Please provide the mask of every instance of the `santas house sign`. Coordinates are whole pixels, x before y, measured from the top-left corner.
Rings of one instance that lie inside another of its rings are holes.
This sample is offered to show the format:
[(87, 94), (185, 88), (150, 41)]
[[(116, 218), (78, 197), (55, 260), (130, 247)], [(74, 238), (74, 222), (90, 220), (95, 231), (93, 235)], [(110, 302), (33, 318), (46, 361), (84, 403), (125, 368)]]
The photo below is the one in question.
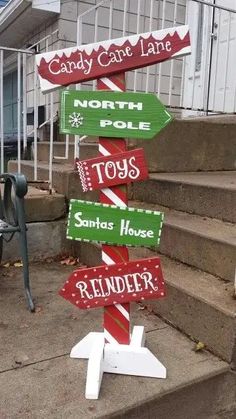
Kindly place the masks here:
[(154, 246), (159, 244), (164, 214), (158, 211), (154, 211), (141, 209), (122, 207), (94, 202), (71, 199), (70, 203), (68, 223), (67, 234), (67, 239), (97, 242), (111, 244), (133, 246)]
[(121, 72), (148, 66), (173, 58), (183, 56), (191, 53), (189, 30), (188, 25), (176, 27), (115, 39), (84, 45), (36, 55), (36, 61), (40, 82), (41, 90), (45, 92), (56, 89), (60, 86), (65, 86), (72, 84), (95, 79)]

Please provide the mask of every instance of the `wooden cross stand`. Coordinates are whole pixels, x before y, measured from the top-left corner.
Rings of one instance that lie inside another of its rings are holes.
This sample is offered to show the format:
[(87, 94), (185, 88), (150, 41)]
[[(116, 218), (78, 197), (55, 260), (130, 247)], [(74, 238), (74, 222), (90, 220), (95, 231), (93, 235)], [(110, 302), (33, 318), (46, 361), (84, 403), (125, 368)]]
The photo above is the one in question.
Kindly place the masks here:
[(98, 399), (103, 373), (127, 374), (160, 378), (166, 378), (166, 368), (145, 346), (144, 326), (135, 326), (130, 335), (130, 302), (165, 297), (165, 287), (159, 257), (129, 261), (127, 246), (150, 246), (159, 244), (164, 214), (160, 212), (133, 208), (127, 208), (127, 183), (145, 179), (149, 176), (142, 148), (127, 152), (125, 138), (143, 138), (150, 139), (169, 123), (172, 118), (160, 101), (153, 95), (145, 94), (125, 93), (125, 71), (150, 65), (187, 54), (191, 52), (188, 26), (183, 26), (66, 49), (37, 55), (36, 60), (40, 78), (41, 89), (45, 92), (59, 87), (94, 79), (98, 79), (98, 92), (66, 91), (61, 94), (61, 132), (99, 136), (99, 157), (83, 161), (76, 159), (75, 167), (84, 192), (100, 188), (100, 203), (71, 200), (67, 233), (67, 238), (85, 241), (94, 241), (102, 243), (102, 266), (74, 271), (60, 291), (60, 295), (79, 308), (86, 309), (104, 306), (104, 333), (91, 332), (71, 349), (71, 358), (88, 358), (88, 364), (85, 396), (89, 399)]

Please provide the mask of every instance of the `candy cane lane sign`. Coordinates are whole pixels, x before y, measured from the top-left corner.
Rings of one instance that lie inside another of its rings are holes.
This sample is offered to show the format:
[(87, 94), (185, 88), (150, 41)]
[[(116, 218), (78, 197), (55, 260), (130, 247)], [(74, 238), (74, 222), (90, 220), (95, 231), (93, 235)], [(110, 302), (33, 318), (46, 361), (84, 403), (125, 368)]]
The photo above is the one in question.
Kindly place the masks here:
[(183, 56), (191, 53), (189, 30), (188, 25), (176, 27), (110, 40), (84, 45), (69, 48), (40, 54), (36, 55), (36, 60), (41, 88), (43, 92), (56, 89), (60, 86), (66, 86), (70, 84), (91, 80), (121, 72), (139, 68), (151, 65), (168, 60), (172, 58)]
[(107, 266), (99, 266), (94, 268), (82, 269), (78, 269), (72, 273), (59, 293), (63, 297), (79, 308), (86, 309), (115, 304), (148, 299), (156, 299), (165, 296), (165, 287), (159, 257), (145, 259)]
[(148, 178), (148, 171), (143, 149), (135, 149), (135, 150), (118, 153), (114, 155), (105, 157), (99, 157), (82, 161), (78, 159), (75, 160), (75, 168), (79, 175), (83, 191), (85, 192), (104, 188), (121, 184), (128, 184), (135, 181), (139, 181)]
[(151, 139), (172, 120), (172, 116), (167, 111), (164, 106), (154, 94), (98, 91), (76, 91), (64, 90), (61, 96), (61, 106), (60, 129), (61, 133), (86, 135), (107, 137), (132, 138)]
[(82, 241), (89, 241), (110, 244), (133, 246), (154, 246), (159, 244), (161, 231), (163, 222), (164, 214), (158, 211), (154, 211), (141, 209), (122, 207), (120, 208), (114, 205), (104, 204), (72, 199), (70, 203), (68, 224), (67, 233), (67, 238)]

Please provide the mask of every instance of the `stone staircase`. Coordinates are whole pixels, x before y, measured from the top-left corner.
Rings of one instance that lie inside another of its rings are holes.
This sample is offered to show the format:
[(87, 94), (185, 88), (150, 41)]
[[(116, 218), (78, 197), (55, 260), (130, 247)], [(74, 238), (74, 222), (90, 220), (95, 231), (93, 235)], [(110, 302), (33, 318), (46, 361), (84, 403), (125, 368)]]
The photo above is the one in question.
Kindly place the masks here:
[[(207, 119), (203, 118), (183, 120), (176, 120), (155, 139), (151, 141), (129, 141), (129, 148), (144, 147), (151, 177), (143, 182), (133, 184), (129, 189), (129, 206), (162, 210), (165, 214), (165, 218), (160, 247), (158, 249), (134, 248), (130, 249), (130, 259), (153, 256), (160, 252), (167, 289), (167, 298), (146, 303), (145, 307), (160, 318), (194, 341), (204, 343), (206, 349), (230, 365), (228, 372), (235, 386), (236, 350), (236, 302), (233, 296), (235, 292), (234, 286), (236, 259), (236, 141), (236, 117), (213, 117)], [(71, 145), (67, 164), (62, 161), (55, 162), (53, 174), (55, 189), (69, 198), (78, 198), (86, 200), (98, 200), (98, 193), (82, 194), (77, 174), (73, 173), (73, 146)], [(101, 265), (101, 245), (90, 243), (71, 242), (71, 249), (88, 266)], [(40, 160), (39, 164), (40, 176), (46, 177), (48, 148), (48, 143), (40, 143), (38, 152)], [(81, 160), (98, 154), (97, 144), (84, 144), (81, 148)], [(236, 413), (236, 395), (234, 390), (233, 402), (229, 402), (226, 415), (211, 416), (218, 419), (233, 417)], [(201, 384), (206, 383), (210, 375), (214, 383), (219, 382), (219, 374), (213, 370), (201, 378)], [(32, 169), (32, 162), (24, 162), (22, 166), (25, 174), (31, 177)], [(197, 391), (198, 385), (190, 379), (192, 391)], [(178, 340), (177, 336), (171, 350), (175, 351)], [(57, 146), (57, 153), (63, 153), (61, 144)], [(8, 162), (13, 171), (15, 162)], [(210, 415), (201, 417), (207, 419)]]

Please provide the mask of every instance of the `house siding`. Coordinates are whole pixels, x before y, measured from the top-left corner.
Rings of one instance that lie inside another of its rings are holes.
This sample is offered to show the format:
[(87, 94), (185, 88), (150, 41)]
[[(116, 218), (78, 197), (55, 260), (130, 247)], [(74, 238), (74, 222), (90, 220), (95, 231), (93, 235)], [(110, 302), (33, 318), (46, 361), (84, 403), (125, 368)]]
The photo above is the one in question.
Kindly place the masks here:
[[(77, 41), (77, 16), (87, 11), (96, 4), (96, 0), (83, 0), (79, 1), (61, 2), (61, 12), (59, 16), (47, 21), (43, 27), (36, 28), (34, 32), (23, 41), (22, 46), (24, 48), (37, 42), (57, 30), (59, 31), (48, 39), (48, 50), (55, 50), (70, 47), (76, 45)], [(142, 69), (136, 70), (136, 81), (135, 90), (141, 92), (146, 90), (147, 71), (148, 73), (148, 91), (158, 93), (161, 100), (168, 105), (169, 89), (171, 89), (171, 101), (172, 106), (180, 104), (182, 65), (182, 59), (175, 59), (164, 63), (160, 65)], [(167, 27), (173, 26), (174, 16), (174, 0), (166, 1), (165, 16), (164, 22), (162, 26), (163, 2), (158, 0), (154, 1), (152, 30), (156, 30)], [(113, 21), (111, 36), (112, 38), (123, 37), (124, 0), (114, 0)], [(99, 7), (98, 16), (97, 41), (101, 41), (109, 38), (109, 2), (107, 6)], [(90, 43), (95, 42), (94, 37), (95, 12), (94, 11), (85, 15), (81, 20), (82, 28), (81, 32), (82, 36), (80, 43)], [(27, 108), (33, 107), (34, 101), (34, 56), (27, 56)], [(137, 0), (129, 0), (126, 19), (126, 35), (131, 35), (137, 33)], [(142, 0), (139, 23), (139, 33), (150, 31), (150, 0)], [(185, 23), (186, 0), (178, 0), (176, 20), (176, 25), (181, 25)], [(38, 86), (38, 105), (48, 105), (49, 101), (49, 95), (43, 95)], [(134, 91), (134, 70), (127, 73), (127, 89)], [(59, 105), (59, 91), (53, 92), (54, 113), (57, 112)], [(82, 89), (91, 89), (93, 82), (82, 83)], [(42, 53), (46, 48), (46, 42), (42, 41), (39, 46)], [(160, 76), (161, 83), (157, 84)]]

